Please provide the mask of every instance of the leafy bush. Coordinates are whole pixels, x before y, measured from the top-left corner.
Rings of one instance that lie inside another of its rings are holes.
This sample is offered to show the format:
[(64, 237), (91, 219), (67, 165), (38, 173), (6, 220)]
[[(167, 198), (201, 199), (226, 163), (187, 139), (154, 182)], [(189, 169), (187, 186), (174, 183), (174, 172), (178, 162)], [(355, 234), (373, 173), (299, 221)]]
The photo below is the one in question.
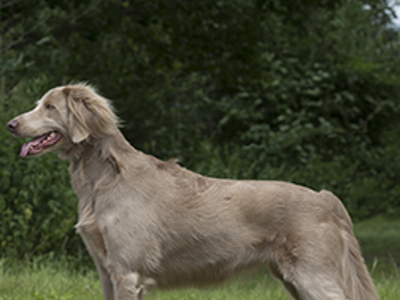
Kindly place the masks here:
[[(26, 109), (49, 88), (75, 81), (88, 81), (98, 87), (105, 96), (113, 100), (119, 116), (125, 121), (123, 132), (135, 147), (164, 159), (177, 156), (184, 166), (207, 175), (234, 178), (287, 180), (318, 189), (330, 189), (342, 199), (356, 220), (379, 214), (400, 215), (399, 160), (400, 71), (398, 29), (390, 25), (390, 11), (385, 1), (333, 1), (183, 1), (179, 0), (161, 1), (38, 1), (28, 0), (12, 2), (2, 10), (2, 35), (0, 73), (2, 124)], [(17, 256), (50, 252), (81, 253), (82, 246), (72, 227), (75, 221), (76, 199), (70, 187), (65, 163), (52, 154), (36, 160), (18, 159), (20, 141), (12, 138), (3, 125), (0, 129), (0, 176), (1, 254)]]
[[(18, 258), (40, 254), (46, 254), (52, 252), (59, 254), (76, 253), (81, 250), (82, 245), (79, 237), (74, 234), (73, 227), (76, 222), (76, 212), (77, 200), (70, 186), (66, 163), (57, 158), (55, 154), (51, 154), (35, 159), (23, 159), (18, 156), (22, 140), (11, 137), (5, 125), (8, 120), (31, 107), (34, 102), (33, 94), (24, 90), (21, 83), (20, 89), (25, 91), (17, 91), (13, 98), (3, 99), (0, 105), (3, 112), (0, 116), (0, 123), (4, 124), (0, 128), (0, 230), (0, 254)], [(18, 101), (18, 106), (11, 106), (12, 101)]]

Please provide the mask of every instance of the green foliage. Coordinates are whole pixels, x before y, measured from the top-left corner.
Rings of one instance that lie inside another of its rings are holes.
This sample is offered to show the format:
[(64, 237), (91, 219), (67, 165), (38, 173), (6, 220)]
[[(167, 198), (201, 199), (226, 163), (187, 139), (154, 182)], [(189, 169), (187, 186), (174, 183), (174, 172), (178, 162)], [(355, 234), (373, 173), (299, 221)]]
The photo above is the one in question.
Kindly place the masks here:
[[(73, 0), (69, 1), (8, 1), (1, 11), (0, 73), (2, 124), (26, 109), (49, 88), (75, 81), (88, 81), (98, 87), (105, 96), (113, 100), (119, 116), (125, 121), (123, 132), (135, 147), (162, 158), (178, 157), (184, 166), (207, 175), (220, 177), (287, 180), (319, 189), (329, 189), (341, 197), (355, 219), (362, 219), (378, 214), (400, 215), (400, 189), (397, 184), (400, 174), (399, 142), (400, 74), (398, 29), (390, 25), (390, 11), (385, 1), (270, 1), (258, 0), (184, 1), (180, 0), (130, 1)], [(0, 175), (1, 253), (19, 256), (55, 251), (80, 252), (81, 244), (73, 232), (76, 200), (69, 186), (65, 163), (51, 154), (37, 160), (20, 159), (17, 155), (20, 142), (10, 136), (2, 126), (0, 130)]]

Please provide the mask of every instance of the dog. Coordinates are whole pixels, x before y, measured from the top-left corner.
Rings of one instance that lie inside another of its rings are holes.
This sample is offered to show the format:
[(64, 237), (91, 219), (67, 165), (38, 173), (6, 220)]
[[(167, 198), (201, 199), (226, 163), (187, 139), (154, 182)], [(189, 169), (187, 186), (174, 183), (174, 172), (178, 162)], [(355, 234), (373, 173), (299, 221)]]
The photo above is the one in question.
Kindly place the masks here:
[(76, 227), (96, 265), (106, 300), (142, 300), (147, 287), (171, 288), (189, 286), (202, 286), (221, 282), (242, 270), (258, 266), (268, 266), (296, 300), (375, 300), (379, 299), (362, 257), (349, 215), (340, 200), (329, 191), (317, 192), (305, 187), (285, 182), (218, 179), (206, 177), (179, 166), (175, 160), (163, 161), (139, 151), (132, 147), (119, 130), (120, 123), (109, 100), (99, 95), (91, 86), (84, 84), (72, 84), (51, 89), (38, 102), (34, 109), (11, 120), (7, 125), (12, 135), (35, 138), (22, 146), (20, 157), (35, 157), (51, 151), (59, 151), (60, 158), (70, 160), (69, 171), (72, 185), (79, 199), (78, 208), (79, 216)]

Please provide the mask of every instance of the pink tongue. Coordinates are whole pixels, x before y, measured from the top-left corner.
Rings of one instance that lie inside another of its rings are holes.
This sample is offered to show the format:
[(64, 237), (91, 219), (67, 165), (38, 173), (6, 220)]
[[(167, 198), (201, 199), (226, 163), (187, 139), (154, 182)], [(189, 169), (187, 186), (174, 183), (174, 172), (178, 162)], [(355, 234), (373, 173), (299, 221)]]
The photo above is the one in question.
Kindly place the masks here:
[(37, 145), (46, 138), (47, 138), (48, 134), (46, 134), (37, 138), (30, 142), (23, 144), (21, 149), (20, 156), (22, 157), (26, 157), (30, 151), (33, 151), (34, 153), (34, 149), (30, 149), (31, 146), (34, 147)]
[(31, 143), (27, 143), (23, 145), (22, 146), (20, 154), (21, 157), (25, 157), (28, 154), (30, 145), (29, 144)]

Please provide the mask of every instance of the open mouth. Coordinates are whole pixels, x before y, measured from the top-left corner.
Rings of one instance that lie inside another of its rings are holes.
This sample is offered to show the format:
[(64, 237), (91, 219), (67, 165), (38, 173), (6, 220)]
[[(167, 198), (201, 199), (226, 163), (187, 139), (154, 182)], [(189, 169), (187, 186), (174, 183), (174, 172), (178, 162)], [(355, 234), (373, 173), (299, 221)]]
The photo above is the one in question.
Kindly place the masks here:
[(40, 136), (29, 142), (24, 144), (21, 149), (20, 156), (24, 157), (32, 155), (37, 155), (43, 153), (45, 149), (46, 149), (58, 143), (62, 138), (63, 137), (61, 133), (54, 131), (52, 131)]

